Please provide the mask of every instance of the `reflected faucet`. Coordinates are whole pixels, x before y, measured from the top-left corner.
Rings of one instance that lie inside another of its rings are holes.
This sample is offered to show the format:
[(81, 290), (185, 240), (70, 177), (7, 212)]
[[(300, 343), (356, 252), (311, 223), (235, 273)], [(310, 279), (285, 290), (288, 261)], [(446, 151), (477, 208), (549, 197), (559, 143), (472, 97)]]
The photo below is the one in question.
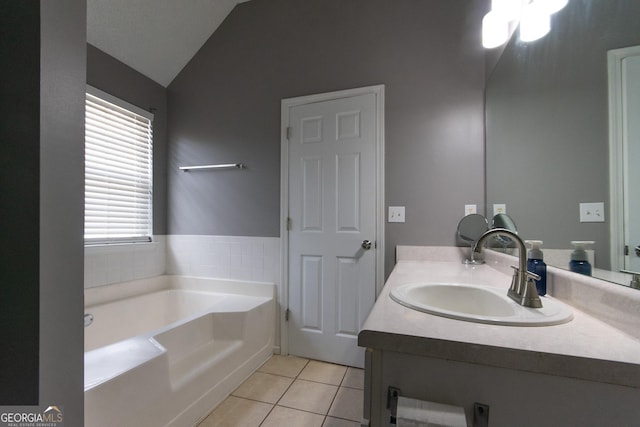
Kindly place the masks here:
[(527, 271), (527, 258), (525, 245), (521, 238), (515, 233), (507, 229), (501, 228), (495, 228), (487, 231), (476, 241), (471, 250), (471, 261), (473, 262), (476, 253), (481, 253), (482, 249), (482, 245), (486, 239), (497, 236), (510, 237), (515, 243), (518, 248), (519, 258), (519, 268), (511, 267), (515, 269), (510, 288), (508, 292), (508, 296), (519, 304), (526, 307), (541, 308), (542, 303), (536, 289), (534, 280), (541, 279), (538, 275)]
[[(622, 269), (624, 270), (621, 270), (622, 273), (631, 274), (632, 276), (631, 281), (630, 279), (629, 286), (632, 288), (636, 289), (640, 289), (640, 272), (633, 271)], [(637, 251), (638, 247), (636, 247)]]

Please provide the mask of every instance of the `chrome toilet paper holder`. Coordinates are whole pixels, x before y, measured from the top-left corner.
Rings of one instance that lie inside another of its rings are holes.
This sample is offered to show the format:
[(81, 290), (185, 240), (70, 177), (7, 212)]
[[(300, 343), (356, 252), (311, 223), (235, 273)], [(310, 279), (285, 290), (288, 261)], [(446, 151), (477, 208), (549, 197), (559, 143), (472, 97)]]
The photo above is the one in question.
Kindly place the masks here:
[(390, 386), (388, 387), (387, 402), (387, 408), (390, 412), (390, 424), (397, 424), (396, 420), (397, 416), (398, 399), (401, 394), (400, 389)]
[[(389, 385), (387, 395), (387, 408), (390, 413), (390, 419), (389, 421), (391, 425), (397, 425), (397, 417), (398, 399), (402, 394), (400, 389)], [(475, 401), (473, 411), (473, 418), (472, 427), (488, 427), (489, 423), (489, 405), (476, 402)]]

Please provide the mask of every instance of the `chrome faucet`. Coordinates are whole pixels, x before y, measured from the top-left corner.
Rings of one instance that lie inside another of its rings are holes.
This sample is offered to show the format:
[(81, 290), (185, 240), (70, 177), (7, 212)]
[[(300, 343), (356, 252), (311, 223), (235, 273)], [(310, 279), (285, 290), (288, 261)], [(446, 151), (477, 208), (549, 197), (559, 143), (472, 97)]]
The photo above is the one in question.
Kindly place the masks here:
[(620, 271), (623, 273), (630, 274), (632, 275), (632, 277), (629, 284), (630, 287), (636, 289), (640, 289), (640, 272), (632, 271), (624, 269)]
[(501, 228), (495, 228), (487, 231), (476, 241), (471, 250), (471, 261), (474, 262), (474, 257), (476, 253), (481, 253), (482, 249), (482, 245), (487, 238), (497, 236), (505, 236), (510, 238), (515, 241), (519, 252), (519, 268), (511, 267), (515, 269), (510, 288), (508, 292), (508, 296), (521, 305), (526, 307), (541, 308), (542, 303), (536, 289), (535, 281), (541, 278), (537, 275), (527, 271), (527, 258), (525, 245), (521, 238), (515, 233), (507, 229)]

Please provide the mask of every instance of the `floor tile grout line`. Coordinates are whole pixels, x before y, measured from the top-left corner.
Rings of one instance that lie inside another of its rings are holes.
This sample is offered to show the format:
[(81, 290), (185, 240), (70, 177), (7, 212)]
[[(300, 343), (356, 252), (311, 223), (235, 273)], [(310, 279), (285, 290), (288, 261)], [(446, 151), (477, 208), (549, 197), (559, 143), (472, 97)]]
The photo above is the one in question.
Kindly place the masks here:
[(348, 370), (348, 368), (346, 368), (344, 373), (341, 380), (340, 379), (340, 384), (339, 384), (335, 394), (330, 405), (329, 406), (327, 413), (327, 417), (328, 416), (335, 401), (337, 397), (339, 390)]
[[(261, 426), (266, 420), (273, 411), (276, 406), (287, 407), (283, 405), (278, 405), (278, 404), (289, 390), (291, 388), (298, 376), (304, 369), (307, 365), (308, 365), (309, 361), (308, 359), (307, 361), (302, 368), (301, 368), (299, 373), (294, 377), (289, 385), (276, 402), (259, 425)], [(285, 378), (291, 379), (291, 377), (287, 377)], [(296, 409), (294, 408), (288, 408), (291, 409)], [(324, 419), (323, 422), (324, 424)]]
[(323, 414), (323, 413), (306, 410), (292, 407), (284, 405), (274, 405), (280, 407), (294, 410), (302, 412), (309, 413), (326, 417), (328, 416), (328, 412), (327, 414)]
[(358, 390), (362, 391), (365, 389), (356, 387), (350, 386), (341, 385), (338, 387), (345, 388), (346, 388), (354, 390)]
[(359, 421), (358, 420), (354, 420), (347, 418), (345, 418), (341, 416), (333, 415), (328, 415), (325, 417), (330, 418), (334, 418), (346, 421), (359, 423)]
[(346, 377), (348, 371), (348, 367), (346, 368), (341, 380), (340, 381), (339, 387), (340, 386), (341, 386), (343, 382)]
[[(305, 378), (294, 378), (297, 380), (315, 383), (318, 384), (328, 385), (336, 387), (341, 387), (341, 385), (339, 384), (337, 384), (325, 382), (307, 379)], [(350, 387), (348, 388), (352, 388), (354, 387)]]

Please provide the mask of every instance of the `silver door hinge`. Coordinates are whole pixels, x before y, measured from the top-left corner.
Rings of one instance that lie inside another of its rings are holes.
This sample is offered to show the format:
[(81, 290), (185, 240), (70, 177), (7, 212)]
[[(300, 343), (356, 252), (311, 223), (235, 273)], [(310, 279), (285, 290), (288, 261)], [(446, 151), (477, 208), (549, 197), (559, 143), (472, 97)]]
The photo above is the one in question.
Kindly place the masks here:
[(287, 127), (286, 132), (286, 136), (289, 141), (292, 137), (293, 129), (292, 127)]
[(624, 247), (624, 255), (627, 256), (629, 255), (629, 247), (630, 246), (626, 245)]
[(290, 310), (288, 307), (285, 312), (285, 321), (289, 321), (290, 311)]
[(290, 217), (287, 217), (286, 222), (286, 229), (290, 231), (292, 228), (292, 221)]

